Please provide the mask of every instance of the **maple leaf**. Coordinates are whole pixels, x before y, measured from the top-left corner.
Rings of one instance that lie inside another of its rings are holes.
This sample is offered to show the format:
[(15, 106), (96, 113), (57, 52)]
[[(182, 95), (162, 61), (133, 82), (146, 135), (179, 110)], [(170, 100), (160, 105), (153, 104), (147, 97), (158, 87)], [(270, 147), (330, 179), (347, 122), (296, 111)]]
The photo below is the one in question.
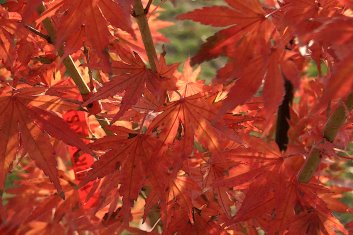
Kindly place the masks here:
[(325, 85), (325, 88), (320, 105), (326, 105), (330, 101), (339, 97), (346, 97), (352, 90), (353, 86), (352, 65), (353, 61), (352, 40), (353, 39), (352, 26), (353, 20), (349, 17), (340, 16), (328, 19), (328, 20), (321, 24), (313, 34), (309, 34), (306, 36), (306, 40), (313, 39), (317, 44), (325, 46), (327, 53), (334, 58), (332, 62), (336, 65), (333, 67), (331, 75), (328, 81)]
[(198, 229), (194, 227), (198, 227), (200, 229), (195, 223), (197, 223), (194, 218), (194, 213), (193, 200), (192, 193), (199, 191), (199, 185), (192, 179), (186, 175), (184, 171), (179, 171), (176, 175), (172, 175), (167, 181), (163, 181), (166, 187), (163, 194), (160, 194), (156, 191), (152, 191), (148, 197), (146, 201), (146, 209), (145, 213), (149, 211), (149, 207), (150, 207), (160, 200), (160, 205), (162, 213), (162, 221), (166, 224), (166, 228), (165, 232), (169, 234), (170, 233), (180, 232), (186, 228), (184, 226), (192, 225), (191, 226), (195, 225), (192, 229)]
[[(283, 42), (279, 33), (259, 2), (258, 0), (251, 1), (245, 5), (244, 3), (236, 0), (226, 1), (232, 8), (222, 6), (205, 8), (181, 15), (179, 19), (189, 19), (214, 26), (231, 26), (231, 27), (220, 31), (213, 36), (209, 38), (207, 43), (203, 45), (200, 52), (192, 58), (192, 63), (198, 63), (224, 54), (231, 58), (226, 66), (219, 71), (217, 77), (221, 81), (232, 79), (236, 79), (235, 84), (231, 87), (227, 98), (223, 103), (220, 113), (224, 113), (251, 98), (258, 90), (264, 78), (266, 80), (263, 93), (266, 109), (266, 119), (270, 118), (281, 103), (284, 95), (284, 79), (282, 73), (282, 69), (285, 76), (297, 68), (288, 66), (290, 56), (287, 56), (281, 46)], [(278, 37), (273, 37), (272, 42), (268, 39), (271, 33)], [(269, 45), (275, 41), (275, 46)]]
[(200, 66), (193, 70), (191, 66), (190, 65), (190, 59), (187, 59), (184, 64), (182, 72), (179, 77), (177, 83), (178, 90), (180, 94), (184, 97), (186, 97), (200, 93), (206, 91), (206, 87), (203, 80), (197, 80), (201, 70)]
[[(66, 194), (66, 200), (62, 200), (58, 197), (52, 184), (42, 171), (37, 168), (31, 162), (25, 166), (23, 171), (17, 171), (17, 178), (14, 182), (14, 186), (6, 191), (16, 196), (8, 198), (6, 206), (4, 204), (6, 222), (2, 220), (3, 213), (0, 218), (3, 222), (0, 227), (0, 231), (6, 234), (11, 233), (14, 229), (19, 232), (47, 234), (62, 234), (66, 232), (68, 227), (75, 227), (76, 231), (82, 231), (93, 225), (90, 220), (90, 215), (86, 213), (82, 206), (83, 202), (80, 200), (78, 191), (74, 186), (74, 177), (70, 172), (70, 166), (60, 166), (64, 168), (59, 171), (60, 178), (60, 182)], [(80, 218), (79, 220), (71, 218)]]
[(268, 146), (255, 138), (252, 138), (247, 141), (252, 146), (256, 146), (261, 152), (254, 152), (252, 157), (248, 149), (241, 147), (225, 152), (227, 159), (233, 159), (233, 161), (238, 163), (235, 167), (237, 175), (223, 179), (219, 178), (213, 182), (214, 187), (234, 187), (240, 190), (244, 190), (245, 196), (240, 205), (235, 216), (232, 220), (231, 224), (254, 219), (261, 223), (265, 220), (269, 221), (261, 225), (265, 230), (271, 234), (281, 231), (285, 231), (290, 220), (295, 216), (294, 209), (297, 198), (298, 185), (296, 182), (296, 172), (303, 162), (301, 158), (282, 158), (280, 153), (270, 146)]
[(76, 51), (84, 45), (82, 44), (87, 44), (90, 48), (95, 50), (99, 54), (104, 55), (104, 53), (107, 49), (111, 35), (108, 27), (109, 23), (113, 26), (119, 28), (132, 34), (134, 33), (131, 27), (131, 18), (130, 13), (131, 1), (101, 0), (81, 0), (77, 1), (65, 0), (60, 0), (52, 2), (47, 9), (36, 22), (38, 23), (46, 18), (54, 15), (58, 17), (55, 21), (58, 34), (56, 36), (56, 44), (59, 49), (64, 45), (64, 57)]
[[(226, 77), (239, 77), (228, 93), (227, 98), (224, 102), (221, 113), (223, 113), (247, 101), (259, 88), (265, 76), (269, 79), (265, 81), (264, 94), (265, 103), (268, 107), (267, 111), (270, 115), (279, 106), (282, 101), (284, 94), (284, 81), (278, 65), (283, 55), (283, 51), (274, 49), (275, 50), (265, 57), (261, 52), (248, 61), (242, 61), (241, 64), (246, 62), (251, 63), (256, 69), (249, 66), (241, 71), (239, 75), (239, 69), (231, 68), (232, 72)], [(234, 63), (228, 63), (225, 68), (228, 69), (228, 66), (234, 65)], [(271, 95), (267, 93), (271, 91)], [(238, 63), (240, 61), (234, 60)]]
[[(87, 233), (112, 234), (128, 232), (136, 234), (156, 233), (171, 234), (258, 234), (259, 230), (269, 234), (348, 234), (343, 225), (333, 216), (332, 211), (347, 213), (353, 211), (338, 200), (347, 189), (336, 187), (335, 183), (343, 183), (335, 177), (345, 162), (336, 159), (331, 165), (332, 158), (338, 156), (337, 152), (350, 142), (352, 117), (347, 114), (334, 143), (325, 142), (322, 131), (330, 111), (321, 108), (331, 102), (333, 107), (337, 105), (336, 98), (345, 98), (352, 89), (352, 17), (350, 0), (225, 0), (225, 5), (208, 7), (180, 15), (178, 19), (188, 19), (216, 27), (223, 27), (206, 41), (194, 58), (185, 62), (182, 72), (176, 71), (178, 65), (167, 65), (164, 55), (155, 60), (156, 70), (148, 68), (146, 60), (154, 43), (167, 41), (158, 30), (168, 25), (158, 19), (159, 5), (147, 11), (153, 1), (141, 0), (147, 17), (139, 15), (136, 21), (142, 22), (146, 30), (131, 22), (132, 0), (58, 0), (44, 1), (47, 10), (39, 17), (36, 8), (43, 2), (39, 0), (8, 0), (0, 6), (0, 192), (5, 190), (0, 207), (0, 234), (42, 234)], [(275, 131), (283, 129), (281, 123), (272, 129), (272, 121), (285, 93), (284, 86), (292, 82), (293, 94), (288, 133), (284, 133), (290, 141), (286, 150), (281, 152), (272, 140)], [(83, 83), (90, 81), (89, 94), (80, 94), (72, 81), (65, 78), (61, 59), (57, 57), (58, 52), (66, 56), (71, 53), (77, 67), (76, 72), (83, 74)], [(215, 58), (226, 55), (228, 61), (209, 85), (198, 79), (200, 68), (192, 69), (191, 65)], [(312, 163), (304, 158), (313, 146), (325, 157), (309, 183), (298, 183), (298, 175)], [(118, 125), (104, 125), (105, 135), (99, 123), (100, 116), (86, 115), (86, 111), (116, 120)], [(312, 59), (317, 65), (319, 73), (312, 76)], [(143, 40), (147, 31), (151, 31), (152, 40)], [(53, 23), (53, 32), (47, 28), (47, 18)], [(90, 146), (100, 158), (93, 160)], [(76, 135), (60, 117), (71, 123)], [(86, 106), (77, 112), (83, 98)], [(63, 196), (64, 191), (67, 199), (63, 202), (57, 195)], [(35, 18), (38, 28), (30, 26)], [(321, 64), (325, 64), (328, 71), (321, 70)], [(48, 35), (55, 45), (48, 44)], [(81, 140), (88, 135), (93, 139)], [(42, 33), (44, 25), (48, 32)], [(18, 180), (10, 180), (14, 175)]]
[[(182, 145), (178, 145), (174, 146), (170, 146), (162, 155), (160, 150), (157, 150), (154, 155), (148, 163), (147, 167), (149, 170), (148, 175), (148, 179), (146, 187), (150, 188), (151, 190), (146, 200), (144, 215), (144, 221), (150, 212), (153, 212), (155, 205), (159, 205), (164, 214), (174, 213), (174, 205), (178, 205), (183, 214), (191, 221), (193, 221), (192, 212), (193, 203), (190, 198), (193, 192), (196, 192), (200, 190), (198, 182), (194, 180), (183, 170), (184, 162), (186, 158), (183, 154)], [(170, 216), (165, 217), (163, 216), (162, 221), (168, 223)], [(161, 148), (163, 143), (159, 142)]]
[(220, 213), (224, 213), (226, 217), (231, 218), (231, 207), (233, 203), (229, 196), (229, 191), (227, 187), (221, 187), (213, 186), (213, 183), (223, 177), (223, 172), (227, 171), (234, 166), (235, 163), (225, 155), (220, 156), (214, 156), (208, 159), (205, 163), (200, 166), (203, 172), (203, 189), (204, 195), (208, 197), (208, 201), (214, 201), (218, 203), (217, 206), (221, 207)]
[(157, 130), (158, 136), (165, 145), (173, 144), (174, 140), (180, 139), (182, 140), (183, 150), (186, 155), (192, 152), (195, 140), (202, 144), (212, 152), (217, 153), (222, 147), (222, 139), (225, 141), (225, 138), (220, 138), (226, 136), (234, 141), (240, 141), (235, 134), (231, 133), (224, 128), (222, 126), (221, 122), (216, 122), (211, 119), (217, 112), (217, 105), (212, 103), (214, 99), (208, 97), (204, 94), (199, 93), (188, 97), (180, 97), (180, 99), (169, 103), (158, 111), (162, 112), (153, 121), (149, 127), (148, 133), (151, 133)]
[(153, 155), (156, 151), (155, 147), (160, 145), (159, 140), (147, 135), (130, 132), (131, 138), (127, 138), (127, 133), (121, 133), (119, 129), (113, 128), (113, 130), (119, 134), (115, 136), (108, 136), (103, 138), (91, 145), (93, 149), (107, 151), (98, 161), (94, 162), (91, 169), (83, 180), (79, 186), (83, 186), (90, 181), (100, 178), (118, 171), (117, 183), (120, 183), (119, 193), (123, 198), (123, 206), (120, 211), (120, 213), (124, 218), (126, 222), (130, 221), (130, 210), (133, 205), (133, 201), (136, 200), (141, 189), (145, 182), (147, 175), (151, 171), (148, 167), (151, 163), (149, 162), (155, 162), (153, 159)]
[(301, 0), (297, 1), (289, 0), (285, 0), (280, 4), (283, 11), (283, 20), (287, 26), (292, 26), (291, 29), (295, 35), (297, 35), (300, 37), (309, 32), (311, 32), (316, 29), (318, 25), (320, 25), (319, 21), (315, 20), (323, 17), (331, 17), (335, 15), (339, 10), (339, 6), (338, 1), (324, 0), (313, 1), (311, 0)]
[(15, 46), (14, 35), (16, 31), (17, 26), (21, 19), (21, 17), (18, 13), (14, 12), (10, 12), (6, 11), (0, 4), (0, 62), (4, 64), (7, 64), (14, 59), (15, 51)]
[(288, 232), (290, 233), (315, 234), (321, 234), (336, 235), (339, 230), (342, 234), (349, 234), (344, 227), (337, 219), (331, 215), (321, 214), (314, 211), (308, 211), (308, 212), (300, 214), (290, 225)]
[(2, 94), (0, 98), (1, 109), (0, 116), (1, 141), (0, 164), (1, 169), (0, 180), (0, 188), (3, 188), (5, 177), (21, 146), (25, 150), (36, 163), (41, 168), (54, 184), (61, 196), (63, 196), (63, 192), (60, 185), (56, 168), (55, 152), (51, 143), (49, 135), (65, 142), (87, 152), (92, 152), (84, 143), (67, 125), (60, 117), (48, 110), (56, 111), (70, 108), (71, 109), (77, 108), (77, 105), (67, 104), (56, 97), (44, 95), (45, 89), (41, 88), (36, 89), (27, 87), (16, 89), (6, 87), (2, 89)]
[[(337, 234), (337, 230), (343, 234), (348, 234), (347, 230), (344, 227), (339, 220), (332, 215), (332, 211), (327, 207), (332, 204), (334, 200), (332, 197), (334, 192), (325, 187), (325, 186), (312, 183), (308, 184), (303, 184), (299, 185), (299, 190), (301, 197), (299, 197), (302, 208), (303, 207), (304, 211), (295, 217), (291, 223), (288, 231), (302, 231), (305, 229), (306, 231), (322, 233), (327, 234)], [(330, 200), (326, 201), (327, 199), (323, 196), (326, 194), (331, 194)], [(337, 203), (335, 203), (335, 208), (337, 208)], [(339, 208), (343, 207), (339, 204)], [(345, 211), (348, 212), (347, 208)]]
[(97, 93), (93, 94), (91, 98), (90, 98), (82, 104), (86, 105), (94, 101), (116, 95), (117, 93), (125, 91), (120, 106), (119, 112), (113, 118), (113, 122), (117, 120), (131, 107), (138, 102), (146, 88), (160, 100), (165, 96), (165, 91), (169, 89), (173, 90), (175, 85), (175, 79), (173, 75), (177, 65), (166, 65), (164, 57), (161, 55), (157, 68), (157, 73), (153, 73), (152, 70), (147, 68), (145, 64), (136, 52), (132, 54), (124, 52), (124, 61), (118, 61), (114, 62), (112, 67), (114, 75), (115, 75), (112, 80), (106, 83), (100, 88), (98, 89)]
[(212, 218), (208, 218), (204, 216), (202, 210), (198, 210), (197, 208), (192, 208), (193, 214), (193, 221), (192, 223), (186, 220), (185, 219), (185, 215), (178, 211), (180, 214), (175, 213), (171, 218), (173, 219), (173, 223), (170, 224), (173, 226), (166, 226), (166, 233), (171, 234), (177, 233), (178, 234), (188, 234), (188, 233), (197, 235), (208, 234), (218, 235), (220, 234), (224, 235), (228, 234), (222, 227), (212, 220)]
[(206, 7), (201, 9), (197, 9), (191, 12), (179, 15), (177, 19), (188, 19), (199, 22), (203, 24), (215, 26), (229, 27), (218, 32), (214, 35), (208, 38), (206, 43), (202, 45), (200, 51), (191, 59), (191, 63), (194, 64), (220, 56), (222, 54), (228, 55), (235, 49), (233, 49), (243, 37), (253, 37), (259, 40), (263, 38), (268, 40), (268, 36), (274, 29), (274, 25), (270, 22), (266, 16), (267, 15), (258, 0), (251, 0), (246, 2), (239, 0), (226, 0), (229, 7), (223, 6), (218, 6)]

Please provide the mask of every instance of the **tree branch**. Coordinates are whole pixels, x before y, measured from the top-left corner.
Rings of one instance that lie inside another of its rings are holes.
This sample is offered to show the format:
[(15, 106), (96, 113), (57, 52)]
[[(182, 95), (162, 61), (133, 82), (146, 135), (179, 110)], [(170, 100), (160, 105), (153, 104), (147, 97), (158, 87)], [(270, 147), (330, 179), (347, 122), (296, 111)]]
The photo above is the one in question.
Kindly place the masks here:
[[(331, 115), (325, 125), (323, 133), (325, 139), (331, 142), (333, 142), (340, 128), (345, 122), (349, 113), (353, 108), (353, 91), (347, 98), (346, 103), (340, 103), (336, 109)], [(310, 152), (309, 156), (298, 176), (298, 181), (301, 183), (308, 183), (316, 171), (320, 164), (322, 156), (321, 155), (320, 149), (314, 146)]]
[(148, 22), (146, 15), (146, 13), (147, 13), (143, 7), (141, 0), (135, 0), (134, 2), (133, 13), (132, 15), (134, 16), (139, 26), (140, 31), (146, 52), (148, 57), (149, 63), (153, 72), (156, 72), (157, 70), (156, 62), (155, 62), (157, 58), (157, 54), (154, 45), (152, 36)]
[[(83, 98), (90, 93), (90, 90), (80, 73), (75, 64), (71, 56), (69, 55), (63, 59), (63, 63), (66, 68), (66, 71), (73, 80), (77, 87), (78, 87), (79, 91)], [(51, 43), (55, 44), (55, 40), (56, 36), (54, 27), (52, 22), (51, 19), (47, 18), (42, 21), (44, 22), (43, 23), (44, 27), (48, 33), (49, 38)], [(111, 135), (112, 133), (111, 131), (106, 128), (106, 127), (110, 125), (107, 119), (100, 117), (97, 115), (95, 115), (97, 120), (107, 135)], [(42, 2), (38, 10), (40, 14), (44, 12), (45, 10), (45, 6), (43, 2)], [(59, 56), (63, 56), (63, 52), (64, 51), (60, 50), (58, 52)]]
[[(151, 69), (153, 72), (157, 72), (157, 68), (156, 63), (157, 59), (157, 55), (152, 36), (146, 15), (153, 0), (149, 0), (145, 10), (142, 4), (141, 0), (134, 0), (133, 12), (132, 15), (136, 20), (138, 24), (140, 32), (148, 59)], [(152, 228), (151, 230), (154, 230), (160, 219), (160, 213), (156, 207), (156, 212), (154, 213), (149, 214), (149, 220), (150, 218), (152, 224), (155, 224)], [(151, 189), (147, 186), (145, 192), (147, 195), (150, 193)]]
[(289, 124), (288, 120), (290, 119), (290, 106), (292, 102), (293, 96), (293, 86), (290, 81), (284, 78), (285, 82), (285, 95), (281, 105), (278, 107), (277, 116), (276, 131), (276, 135), (275, 140), (278, 146), (281, 151), (285, 151), (287, 149), (287, 145), (289, 141), (288, 135), (288, 131), (290, 127)]

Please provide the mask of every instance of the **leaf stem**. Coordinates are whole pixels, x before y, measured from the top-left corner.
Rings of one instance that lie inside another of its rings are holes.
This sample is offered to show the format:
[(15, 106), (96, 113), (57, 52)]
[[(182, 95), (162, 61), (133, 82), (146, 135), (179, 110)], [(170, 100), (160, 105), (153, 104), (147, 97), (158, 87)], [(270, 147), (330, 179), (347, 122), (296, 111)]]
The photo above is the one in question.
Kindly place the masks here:
[[(335, 110), (331, 115), (325, 125), (323, 133), (325, 139), (331, 142), (333, 142), (340, 128), (345, 122), (349, 113), (353, 108), (353, 91), (347, 98), (346, 102), (341, 102)], [(318, 147), (314, 146), (310, 152), (309, 156), (298, 176), (298, 181), (301, 183), (308, 183), (312, 177), (319, 166), (322, 158), (320, 149)]]
[(152, 71), (155, 72), (157, 71), (156, 61), (157, 59), (157, 55), (153, 41), (152, 35), (150, 29), (146, 15), (147, 12), (143, 7), (141, 0), (135, 0), (134, 2), (133, 13), (132, 15), (134, 16), (138, 24), (145, 49)]

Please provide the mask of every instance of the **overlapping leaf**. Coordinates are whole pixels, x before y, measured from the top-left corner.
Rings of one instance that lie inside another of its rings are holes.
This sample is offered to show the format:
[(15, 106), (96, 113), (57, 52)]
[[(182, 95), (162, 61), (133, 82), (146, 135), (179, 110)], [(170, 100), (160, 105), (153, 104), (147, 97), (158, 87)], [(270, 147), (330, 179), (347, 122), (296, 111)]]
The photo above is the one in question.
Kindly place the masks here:
[(65, 102), (56, 97), (44, 95), (45, 89), (41, 88), (36, 89), (28, 88), (17, 89), (6, 87), (2, 89), (2, 94), (0, 100), (1, 107), (0, 118), (0, 127), (1, 131), (0, 138), (1, 149), (0, 156), (0, 165), (1, 169), (0, 180), (0, 188), (3, 188), (5, 177), (17, 155), (19, 150), (21, 149), (30, 156), (52, 181), (60, 194), (63, 194), (59, 181), (56, 166), (55, 152), (51, 143), (50, 136), (54, 137), (87, 152), (91, 152), (84, 143), (67, 125), (62, 119), (50, 110), (54, 111), (72, 109), (76, 108), (77, 106)]
[(119, 28), (132, 34), (130, 10), (131, 6), (131, 1), (101, 0), (81, 0), (77, 1), (65, 0), (61, 0), (52, 2), (47, 10), (42, 14), (41, 18), (36, 21), (39, 22), (47, 17), (53, 16), (53, 15), (57, 16), (56, 27), (58, 33), (56, 36), (56, 43), (59, 48), (65, 44), (64, 50), (66, 55), (74, 52), (80, 48), (85, 44), (89, 46), (99, 54), (102, 56), (107, 49), (111, 35), (108, 26), (110, 24), (115, 27)]
[(195, 10), (178, 16), (179, 19), (190, 19), (207, 25), (218, 26), (231, 26), (218, 32), (214, 35), (210, 37), (207, 41), (201, 48), (197, 55), (194, 56), (191, 61), (194, 64), (220, 56), (222, 54), (228, 55), (234, 52), (234, 48), (242, 38), (247, 37), (257, 38), (260, 43), (264, 39), (269, 40), (269, 34), (275, 29), (273, 23), (265, 16), (267, 15), (258, 0), (250, 0), (245, 2), (240, 0), (226, 0), (229, 7), (221, 6), (206, 7), (204, 8)]
[(14, 35), (17, 27), (20, 20), (21, 20), (21, 16), (15, 12), (10, 12), (6, 11), (0, 4), (0, 66), (3, 62), (4, 64), (6, 63), (13, 59), (15, 54), (15, 51), (14, 44), (15, 46)]
[[(231, 87), (227, 98), (220, 112), (224, 113), (232, 109), (250, 99), (258, 90), (262, 83), (263, 79), (266, 79), (263, 93), (265, 102), (267, 119), (271, 116), (281, 103), (284, 95), (284, 78), (282, 74), (288, 72), (295, 75), (296, 66), (288, 66), (288, 57), (285, 52), (281, 47), (284, 42), (270, 18), (257, 0), (247, 2), (247, 5), (243, 1), (231, 0), (227, 1), (231, 8), (222, 6), (205, 8), (181, 15), (179, 18), (184, 19), (188, 19), (215, 26), (232, 26), (228, 28), (220, 31), (213, 36), (209, 38), (207, 43), (202, 46), (199, 53), (191, 59), (193, 63), (198, 63), (222, 55), (226, 55), (230, 58), (228, 64), (218, 72), (218, 76), (221, 80), (228, 83), (233, 80), (236, 80), (235, 84)], [(269, 40), (271, 35), (273, 41)]]
[(161, 145), (160, 141), (151, 136), (139, 134), (132, 132), (129, 134), (131, 138), (120, 132), (115, 136), (108, 136), (101, 139), (92, 145), (94, 149), (106, 151), (106, 153), (97, 161), (92, 165), (92, 169), (88, 172), (86, 176), (80, 184), (82, 186), (88, 182), (118, 172), (118, 176), (115, 178), (120, 185), (119, 192), (123, 199), (123, 207), (120, 214), (125, 218), (125, 222), (130, 221), (130, 210), (133, 205), (133, 201), (136, 200), (141, 189), (146, 183), (146, 177), (152, 174), (150, 165), (158, 164), (156, 160), (153, 156), (156, 151), (156, 147)]
[(169, 89), (173, 90), (175, 86), (175, 79), (173, 75), (177, 65), (167, 66), (164, 59), (161, 55), (158, 65), (158, 72), (155, 73), (148, 69), (137, 53), (132, 54), (126, 53), (124, 56), (124, 61), (118, 61), (113, 63), (113, 72), (116, 76), (109, 82), (104, 84), (94, 95), (83, 104), (84, 105), (88, 104), (94, 101), (113, 96), (120, 92), (125, 91), (121, 102), (119, 111), (113, 119), (113, 122), (117, 120), (133, 105), (140, 99), (145, 89), (146, 88), (160, 100), (165, 96), (165, 91)]
[(181, 139), (184, 151), (187, 154), (192, 152), (195, 140), (202, 144), (212, 152), (217, 153), (222, 147), (222, 141), (226, 141), (228, 138), (221, 138), (226, 136), (231, 140), (240, 141), (232, 132), (231, 134), (224, 128), (222, 126), (221, 122), (216, 122), (212, 119), (217, 113), (217, 105), (212, 103), (213, 99), (207, 99), (204, 94), (199, 93), (188, 97), (182, 97), (178, 100), (170, 103), (161, 109), (162, 113), (155, 118), (149, 128), (150, 133), (157, 130), (159, 138), (166, 144), (172, 144), (177, 139)]
[(321, 24), (319, 28), (316, 29), (315, 33), (306, 35), (307, 40), (314, 39), (316, 43), (328, 47), (327, 52), (335, 61), (335, 67), (332, 72), (332, 75), (325, 87), (321, 103), (325, 105), (333, 99), (340, 97), (344, 97), (350, 93), (353, 89), (352, 62), (353, 64), (353, 51), (352, 49), (353, 29), (352, 25), (353, 21), (351, 17), (340, 16), (342, 17), (329, 18), (326, 22)]
[[(259, 229), (269, 234), (323, 234), (348, 233), (331, 211), (350, 212), (342, 203), (336, 201), (344, 191), (335, 192), (331, 184), (339, 183), (350, 185), (336, 174), (344, 164), (335, 150), (351, 140), (351, 118), (346, 111), (348, 123), (340, 129), (334, 144), (322, 142), (322, 129), (328, 118), (324, 112), (314, 112), (320, 98), (325, 105), (334, 98), (345, 97), (352, 89), (352, 22), (349, 0), (247, 0), (224, 0), (228, 5), (208, 7), (181, 15), (180, 19), (189, 19), (216, 27), (225, 27), (208, 39), (191, 63), (197, 63), (224, 55), (229, 59), (210, 86), (197, 80), (199, 69), (193, 71), (187, 60), (181, 73), (175, 72), (177, 65), (167, 65), (163, 56), (156, 62), (157, 71), (151, 72), (140, 57), (145, 58), (143, 46), (138, 34), (136, 42), (130, 24), (132, 0), (58, 0), (44, 1), (48, 9), (37, 22), (37, 29), (46, 34), (41, 21), (50, 16), (56, 31), (56, 49), (63, 49), (65, 56), (85, 46), (89, 54), (75, 53), (72, 57), (78, 62), (87, 61), (79, 70), (92, 87), (102, 85), (85, 104), (90, 113), (99, 113), (89, 108), (89, 104), (104, 99), (102, 106), (106, 116), (116, 115), (112, 119), (128, 129), (109, 127), (112, 135), (102, 138), (101, 128), (93, 116), (89, 116), (83, 127), (95, 137), (91, 146), (101, 155), (89, 171), (85, 168), (73, 167), (78, 180), (77, 168), (88, 174), (80, 186), (92, 181), (92, 187), (88, 195), (98, 199), (82, 207), (82, 200), (77, 193), (73, 172), (63, 166), (61, 160), (59, 175), (56, 168), (55, 155), (68, 155), (60, 140), (76, 148), (90, 151), (55, 113), (78, 108), (62, 99), (82, 99), (70, 83), (65, 87), (40, 88), (44, 84), (62, 84), (57, 79), (60, 60), (55, 60), (56, 53), (41, 47), (51, 47), (33, 31), (23, 36), (10, 18), (20, 15), (28, 24), (37, 15), (33, 13), (41, 0), (8, 0), (0, 11), (0, 63), (7, 63), (5, 68), (0, 68), (2, 84), (6, 87), (0, 91), (0, 191), (6, 174), (17, 156), (26, 154), (35, 161), (20, 161), (23, 170), (20, 187), (6, 189), (6, 193), (16, 195), (0, 205), (0, 233), (53, 233), (57, 234), (90, 232), (105, 234), (128, 232), (145, 234), (147, 229), (167, 234), (227, 234), (257, 234)], [(295, 90), (288, 136), (290, 141), (286, 152), (279, 152), (272, 141), (274, 129), (268, 124), (284, 96), (284, 79), (292, 83)], [(304, 163), (304, 157), (313, 145), (321, 150), (321, 156), (330, 158), (322, 164), (308, 184), (298, 183), (297, 177)], [(166, 24), (155, 24), (153, 10), (148, 13), (153, 42), (166, 40), (155, 31)], [(44, 177), (46, 173), (59, 192), (66, 191), (67, 201), (62, 201), (55, 195), (52, 184)], [(323, 61), (329, 71), (316, 75), (310, 59), (316, 61), (318, 68)], [(305, 85), (307, 79), (303, 73), (310, 71), (310, 87)], [(102, 58), (110, 67), (109, 73), (99, 62)], [(161, 222), (151, 222), (156, 215), (161, 218)], [(107, 46), (113, 63), (108, 62)], [(33, 167), (34, 162), (42, 169), (44, 173)], [(115, 99), (121, 100), (116, 112)], [(321, 170), (328, 166), (333, 174)], [(23, 83), (32, 87), (20, 88)], [(129, 53), (131, 48), (140, 53)], [(22, 177), (31, 171), (31, 177)], [(322, 186), (326, 181), (331, 187)]]

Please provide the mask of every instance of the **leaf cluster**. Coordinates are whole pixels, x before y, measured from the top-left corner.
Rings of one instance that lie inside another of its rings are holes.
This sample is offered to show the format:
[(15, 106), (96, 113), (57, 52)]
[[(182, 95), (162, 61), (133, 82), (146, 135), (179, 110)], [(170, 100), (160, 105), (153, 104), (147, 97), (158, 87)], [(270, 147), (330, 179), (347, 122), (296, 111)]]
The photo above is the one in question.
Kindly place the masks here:
[[(340, 201), (353, 187), (341, 174), (351, 159), (353, 91), (353, 5), (351, 1), (329, 0), (226, 0), (220, 5), (209, 6), (180, 14), (177, 20), (190, 20), (218, 28), (193, 57), (179, 64), (168, 64), (165, 57), (174, 56), (163, 48), (160, 56), (156, 55), (155, 45), (169, 41), (158, 31), (173, 24), (157, 18), (163, 2), (133, 0), (25, 0), (15, 1), (0, 1), (0, 189), (2, 200), (0, 207), (0, 234), (7, 234), (255, 234), (351, 234), (353, 227), (352, 223), (343, 224), (333, 213), (352, 214), (352, 209)], [(201, 76), (199, 63), (224, 56), (228, 60), (208, 85)], [(4, 183), (11, 178), (12, 184)]]

